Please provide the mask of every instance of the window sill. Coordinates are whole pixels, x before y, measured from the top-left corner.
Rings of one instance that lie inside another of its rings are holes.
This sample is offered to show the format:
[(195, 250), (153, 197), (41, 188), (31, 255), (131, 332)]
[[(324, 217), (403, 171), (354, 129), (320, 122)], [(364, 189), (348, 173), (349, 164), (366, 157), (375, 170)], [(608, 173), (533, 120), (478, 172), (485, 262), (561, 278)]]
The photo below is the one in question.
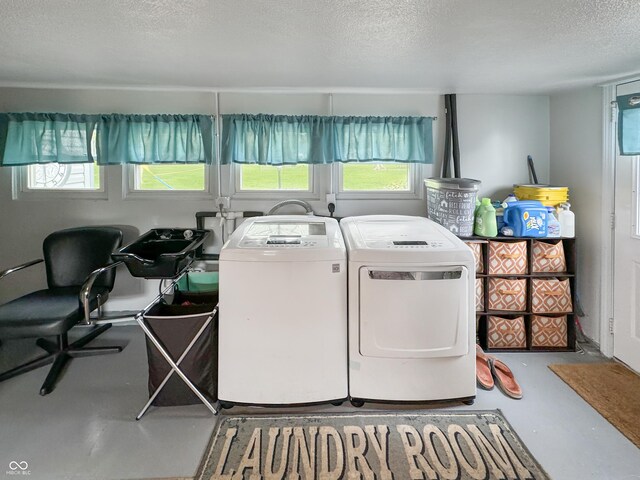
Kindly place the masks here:
[(418, 192), (408, 191), (403, 192), (391, 191), (355, 191), (353, 192), (340, 192), (336, 194), (336, 199), (339, 200), (421, 200), (422, 196)]
[(164, 200), (175, 200), (184, 201), (188, 200), (197, 201), (215, 201), (214, 193), (201, 191), (196, 192), (182, 191), (151, 191), (126, 191), (123, 197), (124, 200), (149, 200), (153, 201)]
[(236, 192), (231, 195), (231, 200), (281, 200), (294, 198), (304, 200), (320, 200), (320, 197), (317, 193), (308, 191), (300, 191), (290, 190), (288, 191), (248, 191)]
[(105, 191), (76, 191), (68, 190), (64, 191), (60, 190), (27, 190), (14, 193), (13, 200), (24, 201), (45, 201), (68, 200), (85, 200), (108, 201), (108, 193)]

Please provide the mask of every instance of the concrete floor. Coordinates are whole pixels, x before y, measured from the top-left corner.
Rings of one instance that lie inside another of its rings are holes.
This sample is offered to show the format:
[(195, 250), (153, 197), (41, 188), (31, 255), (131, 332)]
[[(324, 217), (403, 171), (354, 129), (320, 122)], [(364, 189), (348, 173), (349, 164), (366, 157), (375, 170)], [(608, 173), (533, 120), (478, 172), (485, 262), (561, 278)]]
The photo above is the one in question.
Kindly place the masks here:
[[(143, 334), (135, 326), (118, 326), (95, 341), (95, 345), (114, 344), (127, 345), (122, 354), (73, 360), (53, 393), (41, 398), (38, 392), (48, 368), (43, 368), (0, 384), (0, 478), (9, 472), (9, 463), (27, 461), (31, 479), (73, 479), (94, 480), (189, 476), (194, 475), (216, 421), (204, 406), (154, 408), (138, 423), (134, 418), (147, 399), (146, 355)], [(444, 406), (453, 410), (478, 409), (500, 409), (533, 454), (554, 480), (584, 479), (605, 480), (640, 479), (640, 451), (547, 368), (549, 363), (599, 362), (604, 359), (594, 351), (586, 353), (522, 354), (500, 354), (514, 371), (524, 390), (524, 399), (519, 401), (509, 399), (496, 390), (489, 392), (479, 390), (475, 406)], [(10, 358), (15, 363), (36, 352), (31, 346), (34, 340), (6, 341), (0, 348), (0, 369), (5, 369)], [(286, 411), (354, 411), (352, 406), (324, 406)], [(367, 405), (362, 410), (378, 410), (403, 407)], [(235, 407), (228, 413), (252, 412), (258, 409)]]

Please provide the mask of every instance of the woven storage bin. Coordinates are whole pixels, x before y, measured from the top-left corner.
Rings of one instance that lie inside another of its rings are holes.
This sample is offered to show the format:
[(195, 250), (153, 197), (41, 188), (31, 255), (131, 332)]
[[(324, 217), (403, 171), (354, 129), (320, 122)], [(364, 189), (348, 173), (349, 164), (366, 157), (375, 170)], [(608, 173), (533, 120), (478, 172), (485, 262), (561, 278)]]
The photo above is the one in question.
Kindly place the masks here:
[(532, 248), (532, 269), (533, 273), (561, 273), (566, 272), (566, 261), (562, 241), (548, 242), (534, 240)]
[(490, 241), (488, 249), (488, 273), (492, 275), (520, 275), (527, 274), (528, 270), (527, 259), (527, 241), (509, 242)]
[(489, 278), (488, 282), (488, 309), (498, 311), (526, 311), (526, 279)]
[(565, 315), (558, 317), (550, 317), (533, 315), (531, 321), (532, 342), (530, 346), (535, 347), (566, 348), (568, 344), (567, 316)]
[(559, 313), (571, 313), (573, 310), (570, 284), (568, 279), (561, 280), (556, 278), (548, 279), (532, 279), (532, 313), (538, 314)]
[(483, 278), (477, 278), (475, 282), (476, 282), (475, 287), (475, 294), (476, 312), (483, 312), (484, 310), (485, 297), (484, 290), (484, 283)]
[(483, 273), (484, 271), (483, 257), (482, 248), (482, 244), (477, 242), (465, 242), (469, 248), (473, 251), (475, 262), (476, 269), (476, 273)]
[(507, 348), (512, 349), (520, 348), (522, 349), (526, 348), (526, 333), (524, 317), (508, 318), (493, 316), (488, 316), (488, 336), (487, 338), (488, 348), (493, 349)]

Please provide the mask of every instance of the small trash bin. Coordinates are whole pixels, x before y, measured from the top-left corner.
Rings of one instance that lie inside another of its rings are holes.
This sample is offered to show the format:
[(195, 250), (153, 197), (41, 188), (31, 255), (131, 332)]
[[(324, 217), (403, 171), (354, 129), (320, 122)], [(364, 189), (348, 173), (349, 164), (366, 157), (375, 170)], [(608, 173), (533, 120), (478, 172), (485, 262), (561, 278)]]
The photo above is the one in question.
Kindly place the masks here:
[(475, 204), (478, 190), (481, 183), (479, 180), (464, 178), (430, 178), (425, 180), (427, 203), (427, 217), (442, 225), (456, 235), (466, 237), (473, 235), (474, 216)]
[(179, 290), (186, 292), (218, 292), (219, 276), (219, 272), (215, 271), (210, 272), (208, 271), (189, 271), (177, 281), (176, 288)]
[(193, 271), (186, 274), (181, 277), (176, 284), (172, 303), (175, 305), (196, 304), (217, 304), (218, 300), (218, 272), (209, 272)]
[[(144, 317), (145, 322), (164, 346), (175, 362), (176, 362), (211, 315), (217, 303), (217, 294), (209, 294), (209, 297), (200, 297), (200, 302), (174, 298), (174, 302), (186, 303), (169, 305), (164, 303), (155, 304)], [(218, 349), (217, 326), (217, 318), (214, 318), (183, 360), (178, 366), (200, 391), (213, 401), (217, 400), (217, 353)], [(175, 372), (174, 372), (152, 404), (156, 406), (165, 406), (188, 405), (200, 403), (198, 398)], [(171, 370), (170, 366), (152, 342), (146, 338), (149, 373), (148, 387), (151, 396)]]

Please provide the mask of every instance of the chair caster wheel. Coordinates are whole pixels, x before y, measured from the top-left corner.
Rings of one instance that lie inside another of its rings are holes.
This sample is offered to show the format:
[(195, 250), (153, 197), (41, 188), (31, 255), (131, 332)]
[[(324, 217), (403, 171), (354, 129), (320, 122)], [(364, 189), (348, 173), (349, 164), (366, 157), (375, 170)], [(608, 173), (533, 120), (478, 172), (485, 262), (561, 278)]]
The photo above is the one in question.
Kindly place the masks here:
[(341, 406), (343, 403), (343, 401), (341, 400), (337, 401), (333, 401), (330, 403), (334, 406)]
[(473, 405), (475, 401), (475, 399), (470, 399), (468, 400), (463, 400), (462, 403), (466, 405)]
[(220, 401), (219, 404), (220, 408), (223, 409), (231, 409), (233, 406), (233, 404), (228, 402)]
[(351, 403), (354, 407), (359, 408), (361, 408), (364, 404), (365, 403), (363, 400), (357, 399), (351, 399)]

